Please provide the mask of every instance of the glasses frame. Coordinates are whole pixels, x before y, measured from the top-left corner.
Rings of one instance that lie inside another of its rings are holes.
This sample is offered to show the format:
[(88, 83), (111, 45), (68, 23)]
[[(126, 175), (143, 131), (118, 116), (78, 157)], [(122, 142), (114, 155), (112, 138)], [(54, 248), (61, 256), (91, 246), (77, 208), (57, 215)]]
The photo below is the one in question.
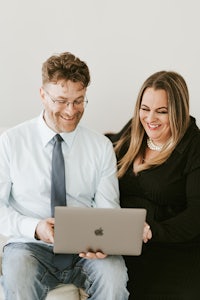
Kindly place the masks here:
[(67, 108), (70, 104), (74, 107), (72, 108), (85, 108), (87, 106), (88, 102), (87, 95), (83, 98), (87, 100), (79, 100), (79, 103), (78, 100), (70, 101), (64, 100), (60, 100), (56, 99), (51, 95), (50, 94), (47, 90), (43, 88), (44, 91), (48, 96), (53, 103), (59, 106), (67, 106)]

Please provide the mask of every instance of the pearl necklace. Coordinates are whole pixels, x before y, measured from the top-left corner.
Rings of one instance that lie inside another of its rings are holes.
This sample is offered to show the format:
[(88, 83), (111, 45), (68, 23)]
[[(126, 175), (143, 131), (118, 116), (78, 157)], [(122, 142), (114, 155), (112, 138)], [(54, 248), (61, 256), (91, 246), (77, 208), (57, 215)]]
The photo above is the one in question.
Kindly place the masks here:
[(161, 151), (163, 147), (163, 145), (161, 146), (155, 145), (150, 137), (149, 139), (148, 137), (147, 141), (147, 145), (149, 149), (156, 151)]

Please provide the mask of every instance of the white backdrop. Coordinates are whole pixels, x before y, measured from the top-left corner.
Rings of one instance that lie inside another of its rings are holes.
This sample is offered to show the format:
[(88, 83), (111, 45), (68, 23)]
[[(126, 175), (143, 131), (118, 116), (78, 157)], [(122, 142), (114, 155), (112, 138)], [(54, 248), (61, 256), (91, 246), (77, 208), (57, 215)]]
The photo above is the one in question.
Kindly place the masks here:
[(191, 99), (191, 114), (195, 116), (199, 124), (200, 116), (199, 91), (200, 49), (200, 20), (199, 16), (200, 6), (199, 0), (90, 0), (37, 0), (33, 1), (25, 0), (0, 0), (0, 83), (1, 87), (0, 102), (0, 127), (12, 126), (16, 124), (39, 114), (42, 108), (39, 93), (41, 82), (41, 65), (46, 58), (55, 53), (70, 51), (87, 62), (91, 72), (92, 81), (88, 91), (89, 104), (84, 115), (83, 122), (88, 126), (102, 132), (120, 129), (132, 115), (135, 100), (140, 87), (145, 79), (154, 72), (165, 69), (180, 72), (185, 78), (189, 88)]

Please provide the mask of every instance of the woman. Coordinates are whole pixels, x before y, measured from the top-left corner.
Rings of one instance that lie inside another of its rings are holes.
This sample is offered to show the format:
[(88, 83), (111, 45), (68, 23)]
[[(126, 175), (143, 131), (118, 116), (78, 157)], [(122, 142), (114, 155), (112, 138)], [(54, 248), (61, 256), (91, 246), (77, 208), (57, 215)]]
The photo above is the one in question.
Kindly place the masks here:
[(150, 76), (144, 83), (139, 93), (135, 108), (133, 119), (117, 134), (110, 134), (106, 135), (114, 142), (118, 161), (118, 170), (121, 198), (121, 207), (132, 208), (143, 207), (147, 209), (147, 222), (149, 226), (146, 238), (149, 242), (144, 244), (142, 255), (138, 257), (125, 257), (129, 273), (129, 290), (131, 294), (130, 299), (139, 300), (149, 299), (182, 300), (200, 300), (199, 286), (200, 282), (200, 132), (193, 117), (189, 116), (189, 96), (187, 86), (182, 76), (174, 72), (161, 71)]

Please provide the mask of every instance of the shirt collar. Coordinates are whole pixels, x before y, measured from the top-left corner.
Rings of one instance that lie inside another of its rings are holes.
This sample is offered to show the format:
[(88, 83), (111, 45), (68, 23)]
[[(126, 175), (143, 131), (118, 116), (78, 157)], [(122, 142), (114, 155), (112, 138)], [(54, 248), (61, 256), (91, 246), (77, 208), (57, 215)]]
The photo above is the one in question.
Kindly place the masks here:
[[(53, 138), (57, 133), (47, 126), (46, 122), (44, 120), (43, 116), (43, 112), (39, 115), (37, 125), (38, 123), (38, 129), (41, 136), (43, 147), (46, 147), (48, 143), (52, 141)], [(60, 134), (64, 141), (68, 146), (69, 147), (71, 147), (72, 144), (76, 134), (78, 130), (78, 128), (77, 127), (74, 131), (70, 132), (64, 132), (60, 133)]]

